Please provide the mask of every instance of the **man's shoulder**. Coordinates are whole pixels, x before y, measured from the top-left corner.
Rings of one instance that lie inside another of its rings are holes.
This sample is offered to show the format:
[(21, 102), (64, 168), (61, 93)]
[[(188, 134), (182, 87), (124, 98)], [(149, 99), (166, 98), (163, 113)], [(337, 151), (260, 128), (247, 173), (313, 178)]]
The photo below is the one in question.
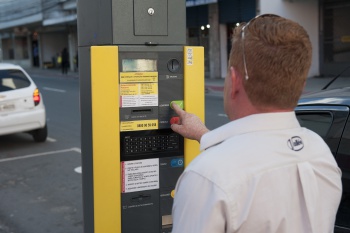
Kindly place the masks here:
[[(220, 143), (208, 148), (196, 157), (190, 164), (187, 169), (195, 172), (210, 179), (223, 179), (228, 176), (238, 179), (249, 177), (250, 175), (274, 168), (290, 165), (309, 160), (310, 161), (317, 159), (333, 161), (334, 159), (326, 143), (315, 133), (307, 129), (301, 128), (284, 131), (257, 132), (235, 136), (227, 139)], [(302, 146), (294, 144), (291, 147), (290, 143), (297, 143), (296, 140), (300, 137), (302, 141)], [(297, 148), (303, 148), (300, 150)]]
[(247, 164), (244, 158), (244, 153), (239, 149), (234, 147), (236, 142), (232, 142), (228, 143), (227, 142), (223, 142), (204, 151), (197, 156), (189, 165), (186, 169), (187, 171), (191, 171), (196, 173), (215, 183), (219, 183), (223, 180), (227, 180), (228, 174), (232, 183), (235, 176), (231, 174), (246, 173), (244, 168)]

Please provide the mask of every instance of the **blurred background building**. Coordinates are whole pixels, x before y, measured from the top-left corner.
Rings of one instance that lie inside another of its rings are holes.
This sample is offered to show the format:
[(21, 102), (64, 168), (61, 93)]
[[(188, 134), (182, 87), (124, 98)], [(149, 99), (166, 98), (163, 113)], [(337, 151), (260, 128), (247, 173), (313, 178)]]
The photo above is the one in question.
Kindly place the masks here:
[[(336, 74), (346, 67), (350, 65), (350, 28), (348, 24), (350, 20), (350, 0), (187, 0), (187, 44), (193, 46), (197, 45), (205, 47), (205, 64), (207, 77), (216, 78), (222, 78), (226, 76), (228, 55), (230, 50), (230, 39), (233, 28), (240, 23), (248, 21), (258, 14), (271, 13), (278, 14), (298, 22), (308, 31), (313, 47), (313, 62), (308, 76), (332, 75)], [(70, 71), (74, 71), (78, 62), (77, 53), (77, 7), (76, 0), (0, 0), (0, 61), (16, 63), (26, 67), (54, 68), (59, 66), (57, 59), (63, 48), (67, 48), (69, 52)]]
[(0, 3), (0, 49), (1, 47), (0, 57), (4, 61), (19, 64), (25, 67), (36, 67), (47, 68), (58, 67), (57, 59), (63, 48), (67, 48), (69, 52), (71, 70), (74, 70), (74, 63), (77, 50), (77, 7), (76, 0), (2, 0)]

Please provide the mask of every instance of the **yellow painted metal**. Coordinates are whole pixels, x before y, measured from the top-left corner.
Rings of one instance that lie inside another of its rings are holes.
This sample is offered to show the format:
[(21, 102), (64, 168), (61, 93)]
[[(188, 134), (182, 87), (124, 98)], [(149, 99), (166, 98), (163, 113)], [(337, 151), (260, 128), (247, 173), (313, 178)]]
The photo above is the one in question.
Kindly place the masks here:
[(344, 43), (350, 43), (350, 35), (343, 35), (345, 36), (341, 36), (341, 42)]
[(158, 129), (158, 119), (154, 120), (147, 120), (129, 121), (120, 122), (120, 130), (121, 132), (128, 131), (132, 131), (149, 130), (153, 130)]
[(94, 233), (121, 233), (121, 213), (120, 158), (119, 121), (119, 86), (118, 77), (119, 73), (118, 60), (118, 46), (91, 46), (91, 80), (92, 102), (93, 162), (93, 176), (94, 198)]
[[(204, 72), (204, 47), (193, 47), (185, 46), (184, 49), (184, 109), (188, 112), (197, 115), (204, 123), (205, 111), (205, 95)], [(200, 152), (199, 143), (193, 140), (185, 139), (184, 143), (185, 165), (186, 167)]]

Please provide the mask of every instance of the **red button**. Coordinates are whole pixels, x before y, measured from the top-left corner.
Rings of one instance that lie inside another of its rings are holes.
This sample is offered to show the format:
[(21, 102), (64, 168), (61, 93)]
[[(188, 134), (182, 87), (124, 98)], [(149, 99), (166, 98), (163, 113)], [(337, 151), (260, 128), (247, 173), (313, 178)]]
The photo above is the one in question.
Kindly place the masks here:
[(170, 120), (170, 124), (179, 124), (180, 122), (180, 118), (178, 117), (172, 117)]

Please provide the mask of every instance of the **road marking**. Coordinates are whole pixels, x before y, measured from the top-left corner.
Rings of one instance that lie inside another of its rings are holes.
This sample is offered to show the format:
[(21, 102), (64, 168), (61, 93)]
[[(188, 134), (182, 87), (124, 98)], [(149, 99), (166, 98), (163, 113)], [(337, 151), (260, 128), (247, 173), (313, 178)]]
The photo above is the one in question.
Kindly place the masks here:
[(225, 114), (218, 114), (218, 116), (223, 117), (227, 117), (227, 115)]
[(53, 138), (47, 137), (47, 141), (52, 142), (56, 142), (57, 140)]
[(82, 173), (82, 167), (80, 166), (76, 168), (75, 167), (74, 171), (80, 174)]
[(81, 153), (81, 149), (76, 147), (70, 149), (72, 149), (72, 150), (78, 153)]
[(0, 163), (5, 162), (11, 161), (24, 159), (36, 157), (48, 155), (62, 153), (64, 153), (72, 151), (80, 153), (82, 153), (78, 151), (81, 149), (77, 148), (71, 148), (69, 149), (60, 150), (54, 151), (46, 152), (34, 154), (32, 154), (21, 156), (10, 158), (8, 158), (0, 159)]
[(52, 91), (56, 92), (65, 93), (66, 91), (61, 89), (57, 89), (48, 87), (43, 87), (44, 90)]

